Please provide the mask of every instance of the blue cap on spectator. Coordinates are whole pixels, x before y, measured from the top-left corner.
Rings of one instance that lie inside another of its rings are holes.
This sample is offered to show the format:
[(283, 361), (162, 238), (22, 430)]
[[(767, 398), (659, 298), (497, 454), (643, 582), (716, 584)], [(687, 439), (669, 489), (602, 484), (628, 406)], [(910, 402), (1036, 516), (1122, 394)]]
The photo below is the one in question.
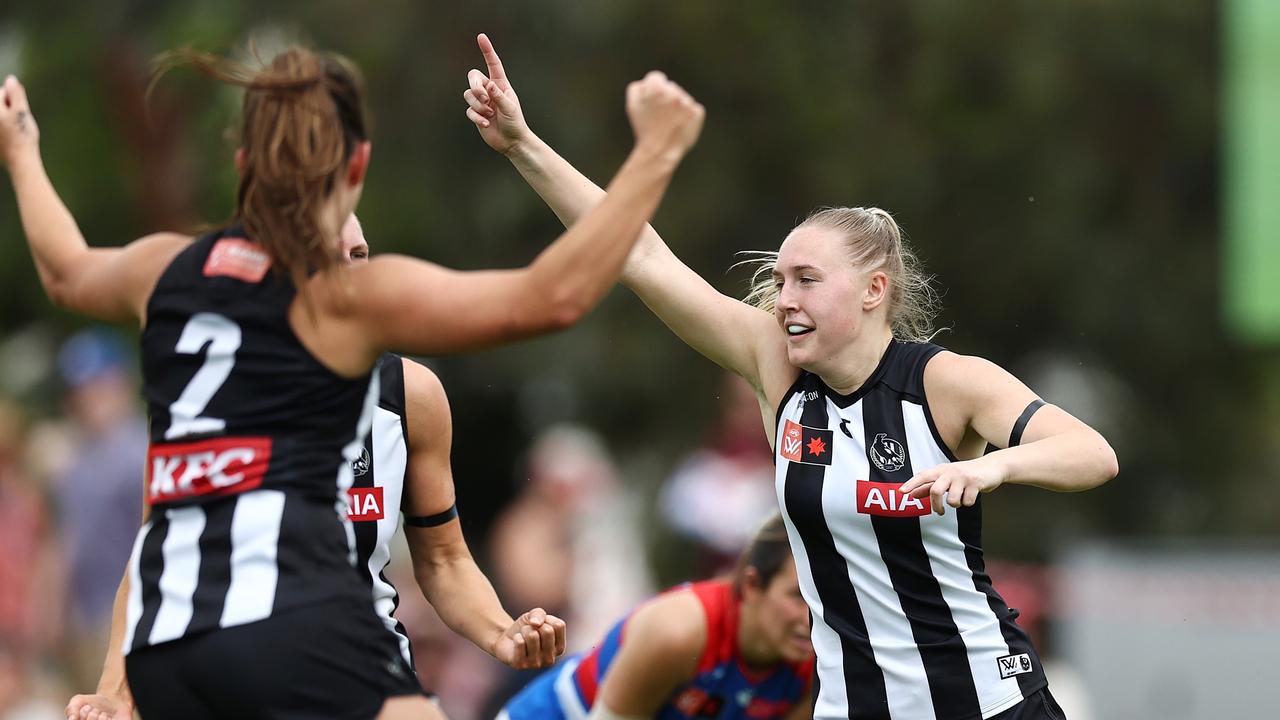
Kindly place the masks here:
[(62, 344), (57, 356), (57, 365), (64, 384), (70, 389), (75, 389), (108, 373), (125, 369), (129, 361), (128, 350), (119, 335), (112, 331), (99, 328), (92, 328), (75, 333)]

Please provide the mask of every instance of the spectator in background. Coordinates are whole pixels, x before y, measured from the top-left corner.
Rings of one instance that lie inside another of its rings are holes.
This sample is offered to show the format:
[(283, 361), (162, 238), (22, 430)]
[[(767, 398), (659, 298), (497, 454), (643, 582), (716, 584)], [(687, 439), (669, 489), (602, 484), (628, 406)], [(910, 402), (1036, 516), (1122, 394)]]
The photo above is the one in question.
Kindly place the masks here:
[(495, 575), (509, 604), (535, 601), (555, 615), (559, 609), (571, 629), (570, 648), (575, 648), (608, 628), (614, 619), (652, 591), (638, 509), (642, 505), (620, 487), (618, 473), (600, 437), (581, 427), (562, 425), (551, 428), (535, 439), (528, 452), (526, 486), (495, 524), (491, 546)]
[(15, 668), (43, 660), (57, 639), (61, 628), (59, 615), (56, 611), (63, 595), (61, 584), (62, 573), (46, 495), (21, 465), (25, 436), (25, 419), (16, 405), (0, 397), (0, 549), (0, 642)]
[[(584, 650), (620, 616), (653, 591), (644, 540), (640, 530), (642, 501), (620, 485), (618, 473), (601, 439), (593, 432), (577, 426), (559, 425), (536, 437), (528, 452), (526, 485), (495, 523), (489, 546), (493, 565), (492, 575), (506, 604), (517, 606), (530, 601), (565, 619), (567, 626), (570, 651)], [(497, 704), (483, 717), (492, 717), (505, 699), (530, 679), (529, 675), (510, 675), (493, 699)]]
[(739, 377), (725, 372), (719, 397), (720, 415), (703, 445), (685, 458), (664, 485), (661, 497), (662, 515), (667, 524), (681, 536), (695, 545), (697, 554), (692, 576), (705, 577), (723, 572), (733, 567), (740, 552), (748, 543), (754, 530), (776, 507), (772, 453), (760, 423), (761, 408), (750, 386)]
[(120, 336), (104, 329), (88, 329), (75, 334), (58, 351), (57, 366), (66, 391), (64, 399), (73, 439), (69, 466), (53, 480), (57, 499), (59, 529), (66, 547), (68, 570), (68, 650), (73, 683), (78, 687), (95, 685), (109, 630), (112, 604), (141, 520), (143, 471), (147, 447), (146, 425), (137, 402), (131, 356)]

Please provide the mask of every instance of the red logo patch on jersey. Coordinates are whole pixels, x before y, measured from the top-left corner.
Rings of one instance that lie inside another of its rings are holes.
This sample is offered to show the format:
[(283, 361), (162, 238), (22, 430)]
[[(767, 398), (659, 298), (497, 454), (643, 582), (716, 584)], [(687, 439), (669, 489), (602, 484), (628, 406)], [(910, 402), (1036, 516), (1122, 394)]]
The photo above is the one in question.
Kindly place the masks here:
[(378, 521), (384, 517), (383, 502), (383, 488), (379, 486), (372, 487), (348, 488), (348, 494), (349, 498), (348, 519), (354, 522)]
[(268, 468), (272, 445), (271, 437), (223, 437), (190, 443), (152, 444), (148, 451), (148, 464), (147, 501), (152, 505), (179, 501), (207, 495), (220, 496), (242, 493), (260, 486)]
[(258, 245), (243, 238), (226, 237), (217, 241), (211, 251), (203, 268), (203, 274), (207, 277), (226, 276), (249, 283), (258, 283), (263, 279), (271, 264), (270, 256)]
[(833, 431), (825, 429), (813, 428), (787, 420), (778, 443), (778, 451), (781, 458), (794, 462), (801, 462), (809, 464), (832, 465)]
[(902, 483), (888, 482), (875, 482), (867, 480), (858, 480), (856, 484), (857, 509), (859, 513), (890, 517), (920, 517), (929, 514), (929, 505), (923, 500), (911, 497), (909, 493), (898, 492)]

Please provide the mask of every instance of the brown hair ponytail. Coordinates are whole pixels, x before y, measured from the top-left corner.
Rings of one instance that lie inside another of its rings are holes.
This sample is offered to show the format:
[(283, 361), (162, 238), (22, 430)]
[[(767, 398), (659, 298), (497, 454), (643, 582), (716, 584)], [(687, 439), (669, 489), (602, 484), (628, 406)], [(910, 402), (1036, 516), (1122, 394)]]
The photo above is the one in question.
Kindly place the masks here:
[(244, 154), (233, 219), (243, 224), (250, 237), (266, 249), (278, 269), (287, 270), (297, 285), (309, 271), (329, 269), (336, 261), (335, 241), (322, 229), (320, 211), (359, 143), (367, 139), (362, 83), (357, 68), (340, 56), (316, 53), (297, 46), (288, 48), (257, 69), (235, 61), (185, 48), (168, 52), (156, 57), (153, 82), (170, 69), (187, 65), (218, 81), (245, 88), (240, 144)]
[(780, 513), (776, 512), (761, 524), (747, 546), (740, 555), (732, 577), (735, 593), (741, 596), (747, 568), (755, 568), (761, 588), (766, 588), (791, 556), (791, 550), (785, 524)]

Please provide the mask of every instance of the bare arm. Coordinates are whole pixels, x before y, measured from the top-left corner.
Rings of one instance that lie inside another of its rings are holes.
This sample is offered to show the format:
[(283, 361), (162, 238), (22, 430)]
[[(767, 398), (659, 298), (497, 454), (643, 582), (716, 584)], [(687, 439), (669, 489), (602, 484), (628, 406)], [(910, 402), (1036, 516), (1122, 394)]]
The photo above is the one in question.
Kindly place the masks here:
[(624, 640), (603, 680), (596, 705), (604, 704), (611, 713), (626, 717), (654, 717), (676, 688), (693, 679), (707, 640), (706, 614), (692, 592), (675, 592), (659, 598), (635, 611), (628, 622), (624, 635)]
[[(565, 622), (536, 608), (513, 620), (503, 608), (489, 580), (476, 565), (464, 539), (458, 518), (434, 527), (404, 526), (416, 578), (425, 596), (445, 623), (453, 630), (498, 659), (516, 668), (548, 667), (565, 651)], [(408, 459), (405, 475), (406, 511), (409, 516), (425, 517), (444, 512), (453, 506), (455, 497), (450, 462), (452, 427), (447, 397), (437, 377), (428, 368), (404, 359)]]
[[(130, 720), (133, 716), (135, 706), (127, 680), (123, 650), (129, 589), (129, 567), (126, 565), (113, 602), (108, 644), (98, 686), (94, 694), (80, 694), (73, 696), (65, 709), (66, 717), (82, 720)], [(146, 524), (150, 514), (150, 508), (144, 500), (142, 511), (142, 523)], [(144, 495), (148, 479), (144, 478)]]
[[(636, 145), (610, 185), (611, 196), (575, 224), (525, 268), (507, 271), (457, 272), (404, 257), (379, 257), (365, 266), (315, 277), (308, 287), (318, 289), (327, 329), (308, 333), (300, 310), (290, 315), (304, 342), (341, 373), (352, 374), (366, 370), (383, 348), (428, 354), (459, 351), (526, 338), (568, 327), (596, 305), (614, 283), (641, 228), (655, 210), (681, 158), (694, 143), (701, 129), (704, 110), (686, 93), (660, 73), (653, 72), (627, 88), (627, 111), (636, 135)], [(345, 345), (326, 349), (316, 338), (345, 336)]]
[[(1026, 484), (1061, 492), (1083, 491), (1112, 479), (1119, 472), (1115, 452), (1099, 433), (1056, 406), (1044, 405), (1030, 417), (1017, 447), (1007, 447), (1015, 424), (1031, 402), (1037, 399), (1034, 393), (1007, 371), (981, 358), (942, 353), (930, 360), (924, 374), (925, 392), (930, 398), (939, 430), (959, 458), (971, 458), (920, 472), (901, 487), (917, 498), (930, 496), (935, 512), (942, 514), (946, 504), (956, 507), (973, 505), (979, 492), (988, 492), (1006, 483)], [(988, 443), (1004, 449), (980, 456), (983, 447)]]
[(125, 616), (129, 587), (127, 567), (117, 591), (113, 605), (109, 641), (99, 682), (95, 694), (83, 694), (72, 697), (65, 710), (67, 717), (85, 720), (127, 720), (133, 717), (134, 703), (126, 678), (124, 656), (121, 650), (125, 631)]
[[(742, 376), (762, 392), (781, 384), (771, 395), (780, 395), (792, 381), (786, 377), (784, 340), (770, 315), (720, 293), (675, 256), (651, 226), (645, 224), (620, 277), (670, 329), (694, 349), (725, 368)], [(578, 221), (612, 195), (594, 184), (529, 129), (514, 91), (497, 54), (486, 35), (477, 38), (487, 66), (487, 74), (473, 69), (468, 76), (470, 86), (464, 96), (468, 103), (467, 117), (475, 124), (486, 144), (503, 153), (566, 226)]]
[(22, 224), (38, 274), (50, 300), (58, 306), (107, 322), (139, 321), (144, 317), (146, 301), (159, 275), (178, 251), (191, 240), (187, 236), (171, 233), (162, 233), (146, 237), (123, 248), (92, 248), (87, 245), (74, 219), (59, 197), (45, 171), (38, 145), (38, 131), (22, 86), (11, 76), (4, 84), (0, 106), (0, 144), (13, 184)]

